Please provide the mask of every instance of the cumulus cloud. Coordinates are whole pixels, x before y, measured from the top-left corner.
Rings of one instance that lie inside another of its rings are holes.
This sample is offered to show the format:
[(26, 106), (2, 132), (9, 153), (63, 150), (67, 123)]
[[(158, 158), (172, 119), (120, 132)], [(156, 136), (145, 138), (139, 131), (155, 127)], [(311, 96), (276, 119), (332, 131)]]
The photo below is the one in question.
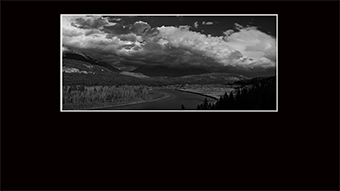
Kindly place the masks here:
[(64, 36), (73, 37), (82, 35), (85, 34), (81, 31), (76, 30), (68, 29), (63, 28), (63, 34)]
[(181, 30), (190, 30), (191, 26), (184, 25), (186, 26), (179, 26), (178, 28)]
[(96, 29), (90, 29), (85, 31), (85, 36), (91, 35), (94, 34), (102, 34), (102, 32), (100, 30)]
[(110, 24), (106, 18), (91, 16), (87, 16), (89, 17), (82, 17), (75, 19), (75, 22), (71, 24), (79, 28), (88, 29), (97, 29), (103, 26)]
[(203, 20), (202, 25), (213, 25), (214, 23), (209, 21), (209, 22), (204, 21)]
[[(165, 26), (157, 28), (160, 32), (158, 36), (160, 37), (163, 46), (170, 46), (178, 48), (184, 48), (196, 53), (198, 52), (205, 56), (209, 57), (213, 59), (217, 62), (224, 66), (243, 66), (241, 67), (253, 66), (255, 61), (261, 63), (255, 65), (260, 67), (260, 65), (264, 67), (273, 66), (274, 63), (267, 59), (261, 59), (265, 54), (261, 52), (269, 46), (263, 47), (257, 44), (259, 40), (254, 37), (255, 39), (250, 38), (251, 34), (247, 36), (242, 33), (241, 34), (237, 33), (235, 35), (241, 37), (237, 39), (233, 35), (230, 41), (225, 41), (223, 37), (214, 37), (210, 35), (207, 36), (203, 34), (191, 31), (187, 29), (172, 27), (163, 27)], [(251, 47), (252, 48), (258, 48), (255, 50), (246, 50)], [(254, 57), (251, 59), (245, 59), (249, 57)], [(235, 58), (235, 54), (240, 55)], [(259, 54), (262, 53), (262, 56)]]
[(121, 21), (123, 19), (119, 18), (110, 18), (107, 20), (112, 21)]
[(222, 33), (225, 34), (226, 37), (231, 36), (229, 35), (235, 32), (233, 29), (230, 29)]
[[(125, 25), (118, 23), (111, 23), (117, 18), (99, 17), (76, 17), (63, 20), (63, 45), (67, 47), (86, 50), (95, 54), (102, 54), (102, 57), (116, 63), (118, 58), (122, 60), (129, 60), (133, 63), (139, 63), (178, 64), (187, 64), (206, 67), (217, 66), (231, 66), (247, 68), (256, 67), (262, 67), (266, 68), (275, 66), (276, 48), (275, 38), (260, 31), (255, 27), (244, 27), (235, 23), (235, 28), (239, 31), (229, 30), (225, 31), (223, 36), (213, 36), (191, 31), (191, 26), (182, 26), (176, 27), (170, 26), (152, 27), (147, 23), (143, 21), (138, 21), (131, 24)], [(195, 28), (199, 27), (197, 20), (194, 24)], [(204, 22), (205, 25), (213, 24), (213, 22)]]
[(276, 52), (276, 39), (273, 37), (259, 30), (255, 27), (244, 27), (241, 25), (236, 23), (235, 25), (239, 32), (226, 31), (224, 39), (229, 45), (231, 47), (236, 50), (241, 52), (243, 55), (256, 58), (260, 58), (265, 57), (275, 62)]
[(142, 21), (138, 21), (136, 22), (129, 28), (132, 33), (139, 34), (144, 34), (146, 30), (150, 29), (152, 27), (147, 23)]
[(197, 28), (198, 28), (199, 25), (197, 20), (194, 24), (194, 27)]
[(126, 27), (120, 24), (116, 23), (116, 24), (105, 26), (104, 25), (102, 30), (107, 33), (114, 36), (115, 35), (125, 34), (128, 33), (129, 29)]
[(125, 34), (119, 35), (116, 37), (123, 41), (127, 41), (136, 42), (134, 41), (142, 42), (143, 40), (142, 36), (139, 36), (134, 33), (128, 33), (130, 34)]
[(96, 34), (94, 35), (88, 35), (72, 36), (63, 35), (62, 42), (64, 46), (72, 48), (90, 51), (91, 54), (101, 54), (112, 55), (113, 57), (117, 56), (127, 56), (131, 55), (136, 52), (141, 51), (143, 45), (136, 40), (140, 37), (132, 34), (117, 36), (110, 38), (106, 38), (106, 34)]

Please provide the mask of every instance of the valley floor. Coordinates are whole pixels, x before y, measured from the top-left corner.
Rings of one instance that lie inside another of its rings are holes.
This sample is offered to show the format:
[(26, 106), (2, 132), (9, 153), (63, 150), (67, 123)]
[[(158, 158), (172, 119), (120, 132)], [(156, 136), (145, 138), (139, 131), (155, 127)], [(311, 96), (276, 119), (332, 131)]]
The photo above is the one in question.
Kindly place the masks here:
[(109, 108), (114, 107), (118, 107), (136, 104), (149, 102), (156, 101), (167, 98), (170, 95), (163, 94), (161, 95), (159, 95), (152, 97), (144, 99), (138, 99), (126, 101), (123, 101), (115, 103), (110, 102), (104, 103), (100, 103), (82, 104), (63, 104), (63, 110), (91, 110)]
[[(70, 87), (64, 87), (63, 95), (63, 99), (62, 110), (84, 110), (100, 108), (120, 106), (153, 101), (165, 98), (169, 96), (165, 93), (160, 91), (152, 91), (146, 90), (146, 87), (140, 88), (142, 87), (125, 86), (121, 88), (110, 87), (104, 86), (88, 86), (84, 88), (86, 90), (74, 90), (70, 92), (68, 91)], [(138, 96), (136, 90), (140, 90), (142, 89), (143, 93), (139, 92)], [(94, 92), (93, 90), (97, 88)]]
[[(174, 85), (153, 87), (151, 86), (124, 86), (118, 87), (96, 86), (87, 86), (82, 90), (74, 90), (69, 93), (69, 87), (64, 87), (63, 96), (63, 104), (62, 106), (63, 110), (84, 110), (100, 108), (110, 108), (142, 103), (147, 102), (155, 101), (167, 98), (169, 95), (163, 91), (161, 91), (162, 89), (177, 90), (177, 91), (191, 93), (209, 97), (213, 100), (217, 100), (223, 95), (227, 92), (229, 94), (234, 91), (236, 87), (231, 85), (211, 84), (207, 85), (191, 84), (187, 84), (185, 85)], [(139, 92), (138, 96), (135, 95)], [(97, 91), (93, 90), (97, 88)], [(109, 99), (111, 101), (105, 101)]]
[(206, 85), (190, 84), (189, 84), (182, 86), (183, 85), (171, 86), (166, 87), (168, 88), (191, 93), (195, 93), (211, 97), (218, 99), (222, 96), (227, 92), (229, 94), (234, 91), (235, 91), (235, 86), (227, 85), (214, 84)]

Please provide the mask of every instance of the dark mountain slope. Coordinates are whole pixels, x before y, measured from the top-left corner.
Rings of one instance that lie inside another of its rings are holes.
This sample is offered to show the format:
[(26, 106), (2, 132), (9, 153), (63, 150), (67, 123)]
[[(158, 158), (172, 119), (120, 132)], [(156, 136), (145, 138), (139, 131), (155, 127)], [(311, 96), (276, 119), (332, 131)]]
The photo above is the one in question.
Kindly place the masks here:
[(159, 76), (174, 77), (179, 77), (189, 75), (196, 75), (201, 74), (210, 73), (210, 72), (204, 69), (195, 67), (175, 67), (156, 65), (142, 65), (144, 66), (140, 66), (134, 70), (132, 71), (134, 72), (141, 73), (148, 76), (155, 77)]
[(81, 61), (89, 63), (93, 65), (101, 66), (106, 68), (114, 72), (120, 72), (120, 70), (119, 69), (114, 67), (107, 63), (96, 59), (84, 53), (71, 49), (68, 48), (63, 50), (63, 59), (69, 59)]

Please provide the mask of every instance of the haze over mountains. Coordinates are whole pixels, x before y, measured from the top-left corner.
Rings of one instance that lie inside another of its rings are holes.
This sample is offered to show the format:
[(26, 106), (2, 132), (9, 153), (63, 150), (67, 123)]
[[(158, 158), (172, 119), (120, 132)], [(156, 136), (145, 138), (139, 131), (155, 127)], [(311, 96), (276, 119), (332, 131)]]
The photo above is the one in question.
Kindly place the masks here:
[(202, 68), (190, 67), (175, 67), (171, 66), (155, 65), (143, 65), (145, 66), (140, 66), (136, 68), (136, 69), (132, 71), (135, 72), (146, 74), (145, 75), (153, 77), (158, 76), (177, 77), (200, 74), (210, 73), (212, 73)]
[[(63, 47), (63, 59), (70, 60), (74, 60), (81, 61), (94, 66), (100, 66), (105, 68), (113, 72), (116, 72), (124, 75), (128, 75), (139, 78), (154, 77), (177, 77), (197, 75), (204, 74), (216, 74), (220, 73), (233, 74), (237, 74), (241, 75), (245, 77), (253, 77), (270, 76), (275, 75), (275, 69), (262, 69), (262, 72), (257, 68), (256, 76), (252, 75), (256, 72), (247, 70), (243, 70), (233, 67), (226, 67), (217, 69), (215, 68), (205, 68), (194, 66), (180, 66), (158, 65), (150, 65), (132, 66), (126, 65), (127, 69), (120, 64), (119, 66), (114, 66), (114, 64), (110, 64), (95, 58), (87, 54), (80, 51), (69, 48)], [(73, 65), (74, 68), (78, 68), (77, 65)]]
[(63, 61), (62, 65), (63, 75), (63, 81), (64, 85), (79, 84), (93, 85), (100, 84), (119, 84), (134, 85), (138, 84), (151, 85), (160, 85), (183, 84), (225, 84), (236, 81), (250, 78), (239, 74), (231, 73), (218, 73), (195, 67), (181, 67), (155, 66), (140, 66), (132, 71), (125, 71), (117, 68), (105, 62), (99, 60), (79, 51), (77, 51), (67, 48), (63, 48)]

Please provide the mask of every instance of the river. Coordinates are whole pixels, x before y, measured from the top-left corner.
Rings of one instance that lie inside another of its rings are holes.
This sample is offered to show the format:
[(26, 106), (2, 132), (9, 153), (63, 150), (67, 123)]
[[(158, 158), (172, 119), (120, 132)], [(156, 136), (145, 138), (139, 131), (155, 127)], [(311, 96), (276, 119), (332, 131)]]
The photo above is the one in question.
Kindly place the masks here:
[(212, 98), (196, 94), (184, 92), (182, 92), (170, 89), (159, 89), (157, 90), (150, 90), (153, 91), (157, 91), (165, 93), (169, 96), (167, 97), (159, 100), (147, 102), (128, 105), (105, 108), (101, 109), (102, 110), (180, 110), (182, 104), (184, 105), (185, 109), (196, 109), (196, 108), (198, 104), (202, 104), (206, 97), (209, 102), (213, 102), (217, 101), (213, 99)]

